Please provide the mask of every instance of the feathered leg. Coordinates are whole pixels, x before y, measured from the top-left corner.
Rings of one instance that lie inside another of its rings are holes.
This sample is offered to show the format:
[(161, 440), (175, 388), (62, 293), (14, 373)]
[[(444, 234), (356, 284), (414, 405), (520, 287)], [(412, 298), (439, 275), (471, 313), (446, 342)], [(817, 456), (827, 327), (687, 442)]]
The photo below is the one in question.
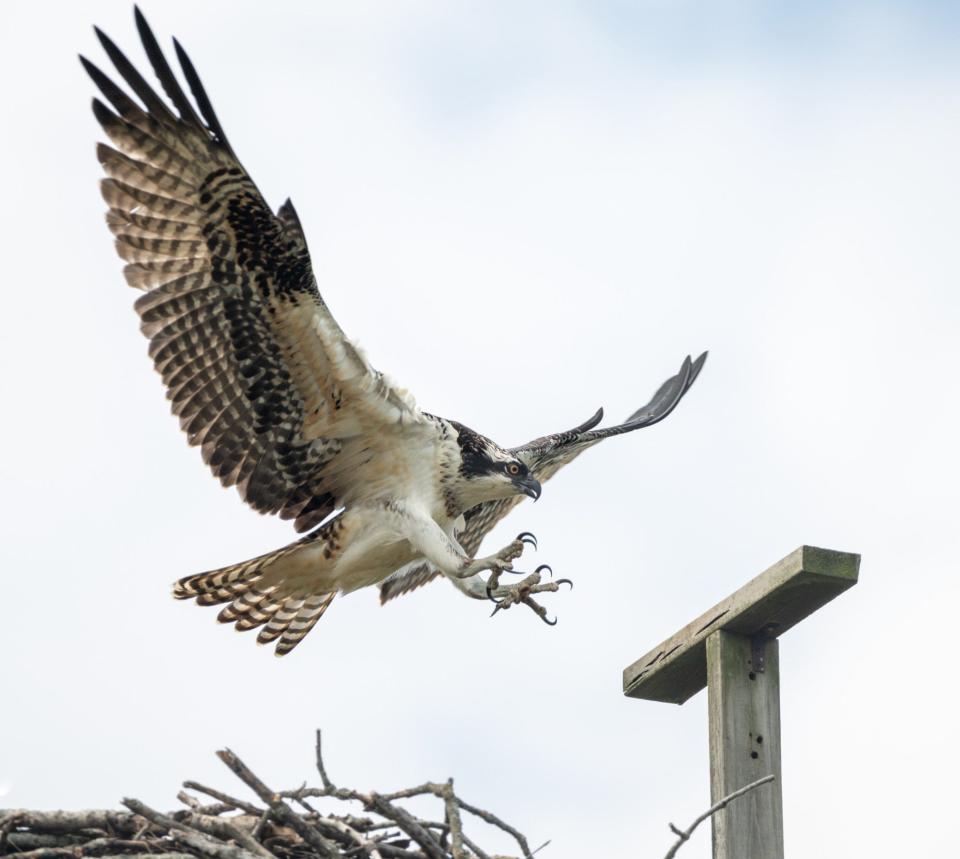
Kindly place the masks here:
[[(484, 558), (470, 559), (459, 544), (431, 519), (414, 515), (399, 507), (391, 510), (397, 527), (416, 550), (443, 572), (458, 589), (469, 596), (480, 599), (489, 599), (497, 603), (493, 613), (519, 603), (527, 604), (548, 626), (557, 623), (547, 618), (545, 609), (533, 599), (533, 594), (558, 591), (560, 583), (572, 586), (570, 579), (561, 579), (554, 582), (541, 583), (541, 571), (551, 569), (545, 564), (515, 585), (501, 586), (498, 579), (505, 572), (513, 572), (513, 561), (521, 556), (527, 544), (536, 547), (536, 538), (528, 532), (524, 532), (502, 550)], [(478, 574), (485, 571), (491, 572), (486, 583)]]
[(468, 579), (484, 571), (510, 571), (514, 560), (520, 557), (527, 545), (536, 545), (535, 537), (527, 532), (522, 533), (513, 541), (498, 552), (483, 558), (471, 558), (454, 538), (432, 519), (397, 503), (392, 503), (386, 512), (392, 528), (408, 542), (418, 554), (430, 561), (442, 572), (451, 579)]

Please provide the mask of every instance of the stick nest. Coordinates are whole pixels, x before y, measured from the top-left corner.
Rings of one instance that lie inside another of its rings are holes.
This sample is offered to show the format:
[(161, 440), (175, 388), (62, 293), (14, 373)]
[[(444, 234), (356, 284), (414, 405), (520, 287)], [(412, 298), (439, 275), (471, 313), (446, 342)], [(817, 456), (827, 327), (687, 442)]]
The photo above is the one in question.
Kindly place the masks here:
[[(0, 810), (0, 855), (14, 855), (21, 859), (147, 859), (314, 859), (341, 859), (531, 859), (534, 853), (521, 833), (491, 813), (467, 803), (455, 794), (452, 781), (425, 784), (391, 793), (364, 792), (335, 786), (326, 775), (318, 730), (316, 748), (316, 764), (323, 787), (303, 787), (285, 791), (273, 791), (229, 749), (216, 754), (260, 800), (259, 805), (188, 780), (177, 797), (186, 808), (163, 814), (132, 798), (121, 801), (128, 810), (54, 811)], [(512, 837), (520, 852), (510, 857), (485, 852), (464, 830), (464, 821), (476, 818)], [(423, 819), (400, 804), (401, 800), (431, 795), (441, 802), (437, 820)], [(319, 799), (336, 809), (340, 803), (360, 803), (362, 814), (320, 812), (310, 801)]]

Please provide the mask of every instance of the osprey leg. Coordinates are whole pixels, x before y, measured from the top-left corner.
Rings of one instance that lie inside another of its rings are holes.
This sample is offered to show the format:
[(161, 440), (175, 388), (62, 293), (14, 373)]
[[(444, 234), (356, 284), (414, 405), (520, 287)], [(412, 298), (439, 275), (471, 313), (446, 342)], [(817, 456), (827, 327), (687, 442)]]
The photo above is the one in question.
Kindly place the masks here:
[(471, 558), (454, 538), (429, 516), (423, 515), (394, 502), (389, 509), (388, 515), (396, 532), (408, 541), (415, 551), (436, 566), (439, 570), (452, 579), (468, 579), (484, 571), (511, 571), (513, 561), (521, 556), (527, 544), (535, 545), (535, 537), (525, 531), (500, 551), (483, 558)]
[(535, 542), (531, 543), (528, 538), (536, 539), (525, 532), (498, 552), (484, 558), (476, 559), (467, 564), (459, 571), (453, 573), (453, 577), (464, 579), (469, 578), (482, 571), (489, 570), (494, 574), (513, 571), (513, 561), (521, 556), (526, 544), (535, 545)]

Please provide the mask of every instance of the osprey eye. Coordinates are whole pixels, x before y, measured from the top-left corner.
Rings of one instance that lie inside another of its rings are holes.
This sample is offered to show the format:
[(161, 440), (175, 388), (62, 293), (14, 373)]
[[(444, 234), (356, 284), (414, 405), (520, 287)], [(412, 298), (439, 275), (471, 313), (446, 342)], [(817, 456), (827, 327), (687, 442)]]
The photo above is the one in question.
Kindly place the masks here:
[(520, 471), (520, 467), (515, 463), (510, 463), (507, 467), (507, 472), (511, 475), (517, 475)]

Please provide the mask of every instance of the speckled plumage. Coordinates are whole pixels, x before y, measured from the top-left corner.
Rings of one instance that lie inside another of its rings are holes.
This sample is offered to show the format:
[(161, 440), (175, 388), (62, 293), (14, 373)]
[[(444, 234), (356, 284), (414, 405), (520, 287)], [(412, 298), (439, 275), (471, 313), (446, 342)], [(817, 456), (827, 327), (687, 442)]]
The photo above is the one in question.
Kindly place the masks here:
[[(541, 437), (511, 450), (542, 484), (586, 450), (605, 438), (625, 433), (657, 423), (669, 414), (697, 378), (706, 358), (705, 352), (694, 363), (687, 360), (679, 373), (666, 381), (647, 404), (630, 415), (622, 424), (602, 429), (595, 429), (604, 416), (602, 408), (584, 423), (568, 431)], [(474, 554), (479, 548), (485, 536), (518, 504), (524, 500), (524, 495), (485, 502), (465, 512), (463, 530), (457, 532), (457, 538), (467, 553)], [(380, 585), (381, 604), (416, 589), (440, 576), (442, 572), (427, 561), (420, 561), (396, 572)]]
[(384, 601), (444, 572), (467, 593), (477, 594), (468, 582), (484, 569), (500, 569), (519, 553), (514, 544), (488, 559), (473, 558), (484, 534), (526, 494), (539, 494), (539, 483), (600, 438), (653, 423), (669, 413), (695, 378), (703, 361), (689, 362), (658, 393), (649, 416), (608, 430), (593, 431), (600, 415), (571, 433), (549, 436), (509, 452), (461, 425), (420, 411), (412, 397), (372, 367), (341, 330), (318, 291), (300, 221), (289, 199), (274, 214), (235, 155), (189, 58), (175, 40), (175, 50), (194, 102), (185, 93), (138, 9), (136, 24), (149, 61), (174, 109), (154, 90), (106, 35), (96, 32), (115, 69), (139, 103), (85, 58), (81, 62), (108, 103), (94, 99), (93, 112), (113, 145), (98, 144), (97, 156), (107, 176), (100, 186), (127, 282), (144, 293), (135, 303), (150, 354), (185, 435), (224, 486), (235, 486), (245, 502), (258, 511), (292, 519), (298, 531), (314, 530), (295, 543), (249, 561), (179, 580), (173, 594), (205, 605), (224, 604), (218, 619), (242, 630), (259, 628), (259, 642), (276, 642), (278, 655), (288, 652), (309, 632), (336, 594), (383, 582)]

